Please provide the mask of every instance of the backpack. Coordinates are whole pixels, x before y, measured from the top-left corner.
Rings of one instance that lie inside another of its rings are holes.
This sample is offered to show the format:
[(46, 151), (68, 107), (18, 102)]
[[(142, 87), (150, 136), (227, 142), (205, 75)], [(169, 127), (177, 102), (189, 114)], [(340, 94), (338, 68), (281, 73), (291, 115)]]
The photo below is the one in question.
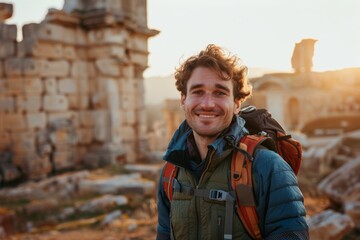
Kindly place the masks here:
[[(249, 135), (242, 137), (239, 143), (231, 143), (232, 146), (237, 149), (232, 156), (231, 166), (230, 185), (234, 193), (233, 196), (229, 193), (219, 190), (210, 190), (204, 194), (203, 188), (201, 195), (196, 195), (196, 189), (187, 190), (189, 192), (196, 196), (207, 197), (213, 200), (226, 201), (226, 207), (224, 239), (232, 239), (232, 217), (235, 201), (236, 205), (236, 213), (239, 217), (248, 233), (254, 239), (262, 239), (261, 233), (258, 225), (259, 219), (256, 210), (256, 204), (252, 182), (252, 162), (255, 151), (259, 146), (263, 146), (278, 153), (291, 167), (297, 176), (300, 167), (302, 158), (302, 148), (300, 143), (287, 134), (277, 121), (273, 119), (270, 113), (264, 109), (257, 109), (253, 106), (243, 108), (239, 114), (246, 121), (245, 126), (249, 131)], [(166, 161), (162, 174), (163, 190), (171, 203), (174, 190), (179, 189), (187, 189), (183, 186), (178, 187), (179, 183), (175, 179), (180, 168)]]

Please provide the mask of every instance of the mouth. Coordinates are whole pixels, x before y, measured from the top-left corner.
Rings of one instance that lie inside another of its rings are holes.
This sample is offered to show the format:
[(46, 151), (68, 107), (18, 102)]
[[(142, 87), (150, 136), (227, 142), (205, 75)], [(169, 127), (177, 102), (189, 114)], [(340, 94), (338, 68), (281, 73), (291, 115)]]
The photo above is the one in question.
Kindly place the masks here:
[(220, 116), (222, 114), (218, 111), (196, 111), (194, 112), (196, 116), (202, 119), (213, 119)]
[(217, 114), (197, 114), (198, 117), (208, 119), (214, 118), (218, 116)]

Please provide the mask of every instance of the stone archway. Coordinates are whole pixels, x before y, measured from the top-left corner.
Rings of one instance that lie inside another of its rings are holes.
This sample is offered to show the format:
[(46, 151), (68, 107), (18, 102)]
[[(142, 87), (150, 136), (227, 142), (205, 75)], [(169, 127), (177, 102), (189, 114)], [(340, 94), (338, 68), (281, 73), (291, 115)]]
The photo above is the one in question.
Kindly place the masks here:
[(287, 104), (288, 122), (288, 126), (289, 130), (293, 130), (299, 127), (300, 121), (300, 102), (297, 98), (293, 97), (291, 97), (288, 102)]

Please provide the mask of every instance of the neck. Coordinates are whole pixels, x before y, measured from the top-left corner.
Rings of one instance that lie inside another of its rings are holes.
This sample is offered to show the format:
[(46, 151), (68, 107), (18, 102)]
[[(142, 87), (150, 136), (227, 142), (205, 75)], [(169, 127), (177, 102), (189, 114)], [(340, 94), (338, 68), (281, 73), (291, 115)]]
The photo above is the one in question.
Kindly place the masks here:
[(194, 137), (196, 145), (200, 154), (202, 160), (204, 160), (206, 157), (208, 149), (207, 146), (212, 143), (216, 140), (217, 136), (206, 137), (198, 135), (198, 134), (194, 132)]

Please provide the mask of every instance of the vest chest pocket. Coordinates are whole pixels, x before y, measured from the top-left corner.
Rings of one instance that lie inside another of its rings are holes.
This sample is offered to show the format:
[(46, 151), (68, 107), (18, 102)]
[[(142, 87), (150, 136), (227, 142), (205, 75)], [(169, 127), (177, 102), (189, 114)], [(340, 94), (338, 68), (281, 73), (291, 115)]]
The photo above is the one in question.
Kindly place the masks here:
[(211, 211), (211, 220), (209, 230), (209, 239), (213, 240), (214, 239), (219, 240), (224, 239), (224, 232), (225, 212), (225, 208), (221, 209), (217, 208)]

